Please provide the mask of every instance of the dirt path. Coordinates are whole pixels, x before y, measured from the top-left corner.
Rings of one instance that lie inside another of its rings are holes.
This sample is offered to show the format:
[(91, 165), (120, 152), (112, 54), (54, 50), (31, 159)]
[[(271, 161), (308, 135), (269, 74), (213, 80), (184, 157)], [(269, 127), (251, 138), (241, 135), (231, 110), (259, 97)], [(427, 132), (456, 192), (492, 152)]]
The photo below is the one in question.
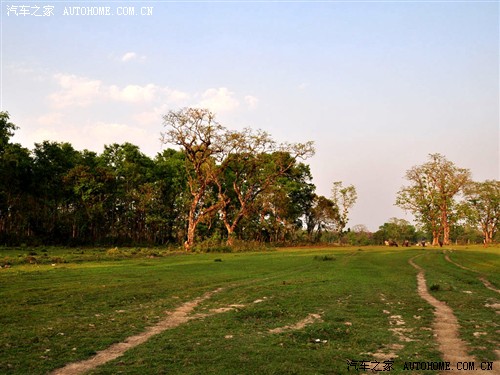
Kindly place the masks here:
[[(422, 299), (426, 301), (435, 308), (434, 314), (435, 316), (433, 328), (439, 349), (442, 354), (444, 361), (451, 362), (452, 367), (458, 362), (475, 361), (474, 357), (468, 355), (467, 350), (466, 343), (460, 339), (458, 331), (459, 327), (457, 319), (454, 315), (452, 309), (445, 303), (436, 299), (428, 292), (423, 268), (412, 262), (417, 256), (409, 260), (409, 263), (418, 270), (417, 280), (418, 286), (418, 293)], [(471, 375), (477, 373), (469, 371), (446, 371), (446, 374), (454, 374)]]
[(209, 299), (213, 294), (223, 290), (220, 288), (206, 293), (202, 296), (183, 304), (173, 311), (164, 319), (155, 325), (150, 327), (142, 333), (129, 337), (122, 342), (114, 344), (108, 348), (99, 352), (91, 358), (78, 362), (71, 363), (62, 368), (53, 371), (50, 375), (73, 375), (82, 374), (121, 356), (127, 351), (147, 341), (153, 336), (163, 332), (163, 331), (174, 328), (191, 320), (197, 318), (189, 315), (195, 307), (205, 300)]
[(485, 286), (487, 288), (495, 292), (500, 293), (500, 290), (495, 288), (487, 279), (483, 277), (479, 277), (479, 279)]
[(321, 315), (319, 314), (310, 313), (307, 317), (293, 325), (283, 326), (285, 327), (280, 327), (272, 329), (269, 330), (269, 333), (276, 334), (291, 330), (293, 331), (298, 330), (300, 330), (304, 328), (308, 325), (315, 323), (317, 321), (322, 322)]
[[(475, 273), (479, 273), (479, 272), (472, 269), (464, 266), (458, 263), (457, 263), (450, 258), (448, 253), (445, 253), (445, 259), (449, 262), (453, 264), (462, 269), (474, 272)], [(495, 288), (485, 277), (479, 277), (479, 280), (483, 283), (485, 287), (495, 292), (500, 293), (500, 290)]]

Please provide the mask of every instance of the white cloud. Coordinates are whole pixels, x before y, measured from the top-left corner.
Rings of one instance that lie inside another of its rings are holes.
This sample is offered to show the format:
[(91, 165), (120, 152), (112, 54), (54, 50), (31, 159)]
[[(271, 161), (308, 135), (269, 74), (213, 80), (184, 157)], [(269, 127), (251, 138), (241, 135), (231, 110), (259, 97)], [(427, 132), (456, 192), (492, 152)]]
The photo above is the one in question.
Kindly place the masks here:
[(119, 58), (120, 62), (127, 63), (132, 61), (136, 61), (143, 62), (146, 60), (146, 56), (143, 55), (141, 56), (134, 52), (128, 52)]
[(127, 52), (122, 56), (121, 61), (124, 62), (130, 61), (136, 59), (137, 59), (137, 54), (134, 52)]
[(90, 79), (73, 75), (61, 74), (56, 74), (54, 77), (59, 86), (59, 91), (48, 96), (53, 106), (60, 109), (73, 106), (82, 107), (87, 107), (93, 103), (108, 100), (120, 102), (135, 103), (150, 103), (157, 102), (161, 103), (165, 102), (175, 104), (184, 102), (191, 96), (181, 91), (165, 87), (161, 87), (151, 83), (142, 86), (138, 85), (128, 85), (124, 87), (120, 87), (116, 85), (105, 85), (102, 81)]
[(217, 89), (213, 88), (207, 89), (202, 95), (202, 100), (195, 106), (197, 107), (210, 109), (212, 111), (216, 113), (225, 112), (231, 111), (239, 107), (239, 101), (234, 97), (234, 93), (230, 91), (224, 87), (222, 87)]
[(76, 123), (70, 125), (60, 126), (43, 125), (39, 123), (40, 126), (29, 134), (25, 136), (26, 143), (40, 143), (46, 140), (61, 142), (69, 142), (78, 150), (88, 149), (93, 151), (100, 152), (103, 146), (108, 144), (129, 142), (137, 145), (145, 149), (160, 149), (159, 142), (155, 142), (155, 138), (150, 129), (131, 125), (123, 123), (109, 123), (101, 121), (97, 121), (94, 123), (85, 125)]
[(54, 77), (60, 87), (59, 91), (50, 95), (49, 98), (54, 106), (58, 108), (62, 108), (72, 106), (86, 107), (92, 103), (102, 92), (102, 82), (98, 80), (92, 80), (74, 75), (56, 74)]
[(153, 84), (148, 84), (144, 86), (134, 85), (128, 85), (121, 89), (114, 85), (109, 87), (104, 95), (114, 100), (134, 103), (141, 102), (150, 102), (155, 100), (158, 96), (160, 89), (159, 87)]

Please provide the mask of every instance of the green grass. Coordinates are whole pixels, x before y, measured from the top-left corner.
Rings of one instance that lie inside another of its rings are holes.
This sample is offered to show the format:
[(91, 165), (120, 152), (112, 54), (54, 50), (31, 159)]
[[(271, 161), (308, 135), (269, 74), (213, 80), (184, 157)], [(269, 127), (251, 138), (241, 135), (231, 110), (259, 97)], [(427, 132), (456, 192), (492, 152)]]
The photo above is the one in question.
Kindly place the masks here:
[[(441, 251), (416, 249), (390, 249), (382, 248), (286, 249), (271, 252), (199, 254), (170, 256), (159, 249), (153, 259), (146, 249), (142, 255), (135, 249), (92, 249), (74, 250), (46, 248), (47, 257), (60, 257), (62, 262), (30, 264), (13, 261), (11, 268), (0, 269), (0, 374), (44, 374), (67, 363), (88, 358), (96, 352), (139, 332), (165, 317), (165, 312), (218, 287), (225, 288), (197, 307), (195, 313), (207, 313), (214, 309), (236, 304), (241, 305), (233, 310), (192, 321), (156, 336), (117, 359), (94, 370), (92, 374), (146, 374), (350, 374), (346, 360), (375, 360), (377, 352), (396, 353), (393, 374), (409, 374), (402, 369), (404, 361), (441, 361), (430, 327), (433, 319), (433, 309), (418, 296), (416, 289), (416, 270), (407, 263), (408, 259), (418, 254), (424, 254), (415, 261), (425, 268), (428, 286), (435, 284), (441, 286), (431, 294), (451, 305), (463, 327), (462, 332), (478, 359), (493, 360), (493, 350), (500, 346), (494, 334), (498, 327), (496, 311), (483, 305), (498, 302), (498, 294), (485, 288), (477, 278), (481, 274), (499, 288), (499, 248), (455, 250), (449, 256), (455, 261), (478, 271), (465, 271), (446, 261)], [(299, 330), (270, 333), (271, 329), (294, 324), (313, 313), (322, 315), (320, 320)], [(14, 258), (23, 248), (0, 251), (0, 258)], [(393, 329), (403, 328), (404, 342)], [(421, 374), (436, 374), (430, 370)]]

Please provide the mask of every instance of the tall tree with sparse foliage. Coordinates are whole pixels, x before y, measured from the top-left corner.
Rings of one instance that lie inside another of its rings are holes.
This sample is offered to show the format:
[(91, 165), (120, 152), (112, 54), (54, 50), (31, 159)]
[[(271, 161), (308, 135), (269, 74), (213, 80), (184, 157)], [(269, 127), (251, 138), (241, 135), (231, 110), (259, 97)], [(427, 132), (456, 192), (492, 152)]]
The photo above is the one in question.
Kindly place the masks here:
[(441, 243), (447, 246), (450, 242), (450, 230), (453, 218), (455, 218), (456, 204), (455, 198), (464, 188), (470, 180), (470, 170), (457, 167), (453, 162), (448, 161), (442, 154), (429, 154), (429, 161), (421, 165), (412, 167), (406, 174), (406, 179), (410, 182), (409, 186), (402, 188), (397, 194), (396, 205), (413, 213), (419, 222), (433, 234), (433, 246)]
[(225, 158), (228, 146), (225, 128), (215, 120), (215, 115), (207, 109), (186, 108), (176, 111), (171, 111), (163, 117), (165, 130), (161, 137), (164, 143), (177, 145), (181, 147), (185, 154), (187, 178), (189, 191), (191, 195), (189, 206), (187, 229), (187, 236), (184, 246), (187, 251), (191, 250), (195, 241), (195, 234), (198, 224), (208, 219), (221, 208), (221, 201), (210, 199), (209, 191), (223, 170), (220, 164)]
[(357, 192), (355, 186), (351, 185), (344, 187), (342, 181), (337, 181), (333, 183), (331, 192), (332, 194), (331, 199), (335, 204), (337, 206), (338, 212), (336, 227), (339, 237), (341, 241), (344, 230), (347, 225), (349, 212), (354, 205), (357, 199)]

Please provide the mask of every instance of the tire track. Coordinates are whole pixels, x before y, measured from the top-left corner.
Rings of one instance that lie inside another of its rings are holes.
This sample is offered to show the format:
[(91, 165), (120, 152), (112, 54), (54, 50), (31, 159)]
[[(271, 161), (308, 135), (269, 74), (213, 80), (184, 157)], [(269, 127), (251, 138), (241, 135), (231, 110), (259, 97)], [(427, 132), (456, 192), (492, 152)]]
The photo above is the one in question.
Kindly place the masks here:
[[(446, 251), (445, 255), (445, 259), (449, 262), (453, 264), (462, 269), (470, 271), (475, 273), (479, 273), (479, 272), (470, 268), (464, 266), (454, 261), (450, 258), (448, 253)], [(497, 293), (500, 293), (500, 290), (495, 288), (485, 277), (481, 276), (481, 277), (477, 278), (482, 282), (485, 287)]]
[[(438, 345), (439, 349), (442, 354), (444, 361), (454, 364), (458, 362), (475, 362), (475, 358), (469, 355), (468, 356), (466, 343), (459, 338), (459, 326), (458, 321), (454, 314), (452, 309), (445, 303), (436, 299), (428, 292), (426, 282), (424, 269), (413, 262), (414, 259), (421, 255), (418, 255), (408, 260), (409, 264), (418, 270), (417, 279), (417, 289), (419, 296), (435, 308), (434, 313), (435, 317), (433, 325), (434, 332)], [(467, 375), (476, 374), (472, 371), (460, 371), (454, 370), (452, 371), (446, 371), (446, 374)]]
[(52, 375), (75, 375), (82, 374), (121, 356), (127, 351), (147, 341), (153, 336), (161, 333), (166, 330), (174, 328), (198, 317), (189, 315), (192, 311), (196, 307), (202, 302), (208, 299), (214, 294), (221, 291), (222, 287), (213, 291), (208, 292), (201, 296), (193, 300), (186, 302), (173, 311), (169, 313), (168, 317), (162, 320), (155, 325), (148, 328), (144, 332), (128, 337), (122, 342), (111, 345), (110, 347), (99, 352), (94, 356), (86, 360), (70, 363), (65, 366), (50, 373)]

